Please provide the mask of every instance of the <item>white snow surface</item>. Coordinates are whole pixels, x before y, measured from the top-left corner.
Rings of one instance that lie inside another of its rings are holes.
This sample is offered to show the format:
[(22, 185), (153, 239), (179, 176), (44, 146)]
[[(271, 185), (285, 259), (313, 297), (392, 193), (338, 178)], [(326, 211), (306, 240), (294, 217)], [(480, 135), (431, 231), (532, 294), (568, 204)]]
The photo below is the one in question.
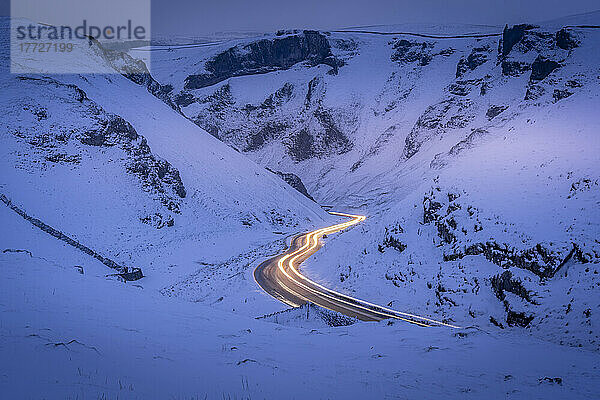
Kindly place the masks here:
[[(315, 120), (301, 121), (309, 82), (316, 78), (316, 98), (353, 143), (351, 150), (296, 161), (286, 153), (292, 131), (254, 151), (239, 153), (218, 140), (139, 86), (120, 75), (11, 76), (7, 74), (8, 52), (1, 53), (0, 106), (3, 110), (0, 155), (0, 191), (26, 212), (121, 264), (142, 267), (146, 278), (125, 284), (107, 276), (115, 271), (46, 234), (0, 203), (0, 392), (15, 398), (402, 398), (596, 399), (600, 390), (599, 266), (597, 258), (587, 263), (571, 257), (555, 276), (543, 279), (530, 270), (493, 263), (480, 254), (443, 261), (473, 244), (493, 242), (522, 251), (541, 245), (564, 258), (575, 244), (584, 254), (600, 255), (599, 120), (595, 113), (600, 105), (600, 55), (594, 49), (600, 41), (600, 31), (575, 29), (580, 46), (574, 50), (514, 48), (509, 60), (531, 63), (539, 52), (560, 62), (562, 66), (541, 82), (528, 83), (529, 71), (515, 78), (503, 75), (497, 57), (498, 38), (438, 40), (342, 33), (330, 34), (334, 54), (345, 61), (337, 75), (328, 75), (330, 67), (299, 64), (287, 70), (230, 79), (192, 92), (197, 99), (206, 98), (228, 85), (234, 105), (222, 111), (225, 129), (234, 133), (223, 140), (238, 149), (261, 122), (244, 118), (240, 107), (260, 103), (288, 82), (295, 88), (291, 100), (276, 110), (274, 118), (315, 128)], [(365, 223), (325, 239), (326, 245), (303, 265), (301, 272), (326, 286), (372, 302), (456, 323), (464, 329), (423, 329), (400, 322), (358, 323), (347, 327), (308, 329), (253, 319), (287, 308), (258, 289), (251, 272), (260, 261), (282, 250), (289, 235), (338, 222), (263, 167), (296, 173), (319, 202), (368, 216)], [(187, 196), (181, 198), (162, 180), (162, 192), (128, 169), (133, 156), (120, 146), (90, 146), (77, 139), (114, 114), (126, 120), (147, 143), (155, 160), (164, 160), (179, 172)], [(204, 61), (223, 50), (255, 39), (236, 39), (200, 47), (178, 47), (153, 53), (153, 77), (180, 93), (187, 75), (204, 71)], [(450, 97), (455, 100), (440, 117), (445, 128), (418, 131), (419, 149), (411, 158), (402, 155), (412, 129), (431, 106), (436, 114)], [(430, 43), (428, 65), (391, 61), (396, 39)], [(502, 28), (470, 26), (395, 26), (379, 28), (435, 34), (491, 33)], [(506, 289), (500, 301), (491, 282), (507, 270), (528, 291), (529, 301)], [(456, 78), (459, 59), (484, 46), (488, 61)], [(424, 223), (425, 196), (442, 203), (439, 221)], [(534, 316), (528, 327), (508, 326), (507, 310)], [(455, 221), (455, 242), (445, 243), (435, 223)], [(191, 120), (207, 110), (199, 101), (181, 110)], [(539, 32), (578, 22), (574, 16), (564, 22), (549, 21)], [(452, 95), (450, 85), (466, 80), (467, 95)], [(103, 63), (95, 52), (85, 51), (80, 62)], [(492, 119), (485, 115), (491, 105), (510, 106)], [(543, 94), (525, 100), (526, 92), (542, 86)], [(573, 92), (556, 102), (553, 89)], [(407, 246), (401, 250), (389, 244), (390, 236)], [(171, 217), (174, 226), (152, 226)], [(178, 205), (175, 212), (164, 205), (164, 198)], [(76, 87), (88, 98), (80, 102)]]

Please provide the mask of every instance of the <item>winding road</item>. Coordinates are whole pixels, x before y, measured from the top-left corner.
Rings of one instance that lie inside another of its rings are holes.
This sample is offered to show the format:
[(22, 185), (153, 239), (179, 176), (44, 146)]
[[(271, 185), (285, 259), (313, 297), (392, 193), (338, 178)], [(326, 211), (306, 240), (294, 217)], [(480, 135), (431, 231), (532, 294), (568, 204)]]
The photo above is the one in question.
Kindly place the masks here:
[(299, 266), (308, 258), (322, 247), (321, 237), (344, 230), (365, 220), (364, 216), (333, 212), (329, 214), (351, 218), (349, 221), (295, 236), (292, 240), (290, 246), (284, 253), (263, 262), (254, 271), (255, 280), (262, 289), (275, 298), (293, 307), (298, 307), (308, 302), (364, 321), (379, 321), (385, 319), (399, 319), (417, 325), (425, 327), (436, 326), (459, 327), (442, 322), (408, 313), (397, 311), (348, 296), (325, 287), (313, 281), (299, 272)]

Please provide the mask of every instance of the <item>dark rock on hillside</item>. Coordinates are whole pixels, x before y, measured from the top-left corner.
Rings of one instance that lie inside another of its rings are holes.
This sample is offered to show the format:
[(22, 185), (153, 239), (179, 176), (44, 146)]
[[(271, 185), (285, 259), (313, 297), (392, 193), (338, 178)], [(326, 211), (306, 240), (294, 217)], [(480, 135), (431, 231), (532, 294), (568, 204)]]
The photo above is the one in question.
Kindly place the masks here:
[(530, 77), (530, 81), (540, 81), (547, 77), (548, 75), (561, 66), (558, 62), (551, 60), (547, 59), (539, 54), (531, 66), (532, 71)]
[(570, 50), (574, 48), (578, 47), (579, 44), (577, 40), (573, 37), (571, 32), (567, 28), (563, 28), (556, 33), (555, 37), (557, 46), (562, 49), (566, 50)]
[(429, 50), (435, 46), (431, 43), (425, 42), (413, 42), (403, 39), (393, 42), (393, 49), (395, 50), (391, 57), (392, 61), (400, 63), (410, 63), (418, 61), (421, 66), (427, 65), (431, 60), (432, 56), (429, 51)]
[(289, 141), (286, 145), (288, 154), (296, 161), (302, 161), (313, 157), (317, 157), (332, 154), (342, 154), (348, 152), (352, 147), (352, 143), (337, 124), (330, 111), (320, 107), (314, 110), (309, 118), (316, 123), (312, 128), (304, 127), (301, 128), (291, 136)]
[(506, 304), (507, 312), (507, 323), (509, 326), (513, 326), (528, 327), (531, 322), (535, 317), (532, 315), (527, 315), (522, 312), (516, 312), (509, 309)]
[(500, 300), (505, 300), (505, 292), (509, 292), (514, 294), (527, 301), (532, 304), (535, 304), (530, 293), (523, 285), (521, 281), (513, 277), (512, 273), (508, 269), (501, 274), (493, 276), (490, 280), (491, 286), (496, 296)]
[[(19, 133), (18, 137), (29, 145), (46, 161), (54, 163), (70, 163), (79, 164), (83, 162), (80, 154), (67, 154), (66, 151), (81, 149), (82, 145), (97, 147), (99, 152), (105, 152), (104, 148), (113, 147), (118, 164), (125, 172), (135, 175), (144, 191), (151, 194), (172, 212), (179, 212), (180, 200), (186, 197), (186, 191), (178, 171), (168, 162), (153, 154), (145, 138), (137, 133), (131, 124), (118, 115), (109, 113), (89, 98), (83, 90), (74, 85), (64, 84), (48, 77), (35, 78), (31, 77), (24, 77), (20, 79), (40, 85), (48, 85), (62, 90), (59, 104), (69, 110), (75, 109), (88, 117), (88, 123), (81, 128), (66, 132), (58, 128), (49, 130), (39, 125), (33, 125), (30, 130)], [(48, 115), (48, 119), (55, 118), (51, 123), (60, 122), (55, 115)], [(39, 108), (31, 106), (33, 112)], [(85, 151), (94, 151), (89, 148)]]
[(456, 77), (458, 78), (467, 72), (475, 70), (479, 66), (485, 63), (488, 59), (487, 54), (489, 51), (489, 47), (480, 47), (476, 48), (473, 48), (470, 54), (466, 58), (462, 57), (457, 65)]
[(385, 226), (385, 230), (384, 239), (382, 244), (378, 245), (378, 250), (383, 253), (386, 248), (392, 248), (396, 250), (401, 253), (407, 248), (407, 245), (401, 242), (399, 238), (394, 235), (397, 235), (405, 233), (403, 229), (400, 225), (396, 225), (389, 228)]
[(185, 91), (181, 91), (183, 92), (178, 93), (174, 98), (175, 103), (179, 106), (182, 107), (186, 107), (196, 102), (198, 100), (190, 93)]
[(133, 82), (146, 88), (148, 92), (164, 102), (179, 113), (181, 113), (179, 106), (172, 100), (170, 95), (173, 89), (171, 85), (162, 85), (153, 78), (144, 62), (140, 60), (135, 59), (128, 54), (120, 51), (108, 49), (104, 47), (93, 37), (89, 37), (90, 44), (102, 58), (118, 72)]
[(529, 83), (524, 99), (527, 100), (536, 100), (541, 97), (545, 94), (545, 90), (543, 86)]
[(487, 119), (491, 120), (497, 116), (508, 108), (508, 106), (504, 105), (491, 105), (488, 109), (486, 113)]
[(168, 192), (172, 192), (180, 198), (186, 198), (186, 192), (178, 170), (173, 167), (170, 163), (153, 155), (145, 138), (140, 136), (130, 124), (119, 116), (110, 114), (99, 120), (99, 128), (77, 135), (80, 142), (87, 145), (109, 147), (117, 145), (128, 154), (127, 167), (128, 172), (135, 174), (139, 177), (145, 190), (156, 193), (164, 205), (173, 212), (179, 212), (179, 204)]
[(407, 159), (415, 155), (420, 149), (423, 144), (433, 139), (434, 137), (443, 135), (450, 129), (465, 128), (473, 119), (475, 114), (467, 113), (472, 104), (472, 101), (455, 97), (451, 97), (436, 104), (429, 106), (418, 119), (405, 140), (405, 144), (402, 156)]
[(213, 85), (231, 77), (256, 74), (266, 73), (278, 70), (285, 70), (300, 62), (307, 62), (311, 65), (325, 64), (330, 66), (336, 71), (342, 63), (333, 56), (327, 37), (319, 32), (306, 30), (301, 33), (256, 41), (240, 47), (233, 47), (215, 56), (206, 62), (205, 69), (209, 72), (186, 77), (185, 89), (196, 89)]
[(249, 151), (253, 151), (257, 150), (261, 148), (270, 141), (283, 135), (289, 127), (285, 122), (269, 121), (255, 133), (251, 133), (250, 139), (247, 145), (243, 150), (244, 152)]
[(310, 158), (316, 155), (314, 147), (314, 140), (310, 133), (309, 133), (307, 129), (302, 129), (291, 137), (291, 144), (287, 147), (288, 153), (294, 160), (298, 161), (302, 161)]
[(305, 196), (311, 200), (316, 202), (312, 196), (308, 192), (300, 177), (292, 173), (286, 173), (265, 168), (269, 171), (277, 175), (281, 178), (292, 187)]
[(503, 57), (507, 56), (515, 45), (522, 40), (525, 35), (526, 31), (536, 28), (536, 26), (527, 24), (520, 24), (509, 28), (507, 24), (505, 27), (502, 36), (500, 40), (498, 50), (501, 56)]
[(472, 90), (475, 86), (480, 84), (483, 81), (480, 79), (475, 79), (473, 80), (458, 80), (450, 85), (449, 84), (448, 91), (451, 93), (460, 96), (467, 96)]
[(553, 98), (554, 102), (557, 102), (572, 95), (573, 93), (567, 90), (563, 90), (555, 89), (553, 93)]
[(521, 75), (525, 72), (531, 69), (531, 65), (528, 63), (516, 61), (508, 61), (504, 60), (501, 64), (502, 72), (503, 75), (517, 77)]

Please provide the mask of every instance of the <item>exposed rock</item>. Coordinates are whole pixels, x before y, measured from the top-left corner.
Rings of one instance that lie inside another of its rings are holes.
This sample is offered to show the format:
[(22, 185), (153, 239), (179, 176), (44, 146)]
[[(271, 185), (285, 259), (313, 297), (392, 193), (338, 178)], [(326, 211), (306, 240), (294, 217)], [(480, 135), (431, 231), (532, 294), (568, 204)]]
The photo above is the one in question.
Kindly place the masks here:
[(522, 312), (516, 312), (512, 310), (508, 309), (507, 312), (507, 317), (506, 321), (509, 326), (513, 326), (528, 327), (531, 322), (535, 317), (532, 315), (527, 315)]
[(264, 126), (259, 129), (256, 133), (251, 133), (249, 142), (243, 151), (253, 151), (257, 150), (261, 148), (270, 141), (283, 135), (289, 127), (286, 122), (271, 121), (267, 121)]
[(479, 47), (477, 48), (473, 48), (470, 54), (466, 58), (462, 57), (457, 65), (456, 78), (458, 78), (465, 74), (466, 72), (475, 70), (479, 66), (485, 63), (488, 59), (487, 53), (489, 52), (489, 47)]
[(532, 71), (530, 78), (531, 82), (543, 80), (545, 78), (556, 69), (561, 66), (558, 62), (551, 60), (547, 59), (539, 54), (531, 66)]
[(292, 173), (286, 173), (265, 168), (269, 171), (277, 175), (299, 192), (311, 200), (315, 201), (314, 199), (308, 192), (300, 177)]
[(469, 255), (482, 255), (491, 262), (504, 268), (509, 268), (514, 267), (529, 270), (541, 278), (552, 278), (572, 257), (575, 253), (575, 246), (568, 252), (554, 251), (547, 248), (541, 243), (527, 249), (522, 250), (513, 247), (505, 243), (501, 244), (491, 241), (483, 243), (476, 243), (467, 247), (461, 252), (456, 252), (443, 256), (448, 260), (454, 260), (462, 258)]
[(385, 227), (384, 239), (381, 245), (378, 245), (378, 250), (383, 253), (385, 250), (385, 248), (392, 248), (396, 250), (401, 253), (407, 248), (407, 245), (403, 243), (394, 235), (401, 234), (404, 232), (401, 226), (397, 225), (390, 228)]
[(460, 96), (465, 96), (469, 94), (472, 90), (474, 86), (480, 83), (482, 81), (479, 79), (474, 79), (476, 80), (457, 81), (448, 86), (448, 91), (451, 93)]
[(505, 291), (515, 294), (524, 300), (532, 304), (537, 304), (532, 299), (531, 295), (527, 289), (523, 285), (520, 280), (513, 278), (511, 271), (507, 270), (501, 274), (493, 276), (490, 280), (492, 288), (497, 298), (503, 302), (505, 299)]
[(205, 63), (205, 69), (209, 72), (189, 76), (186, 78), (185, 89), (196, 89), (213, 85), (231, 77), (265, 73), (288, 69), (298, 63), (307, 61), (311, 66), (323, 64), (331, 66), (336, 72), (341, 63), (332, 55), (330, 45), (325, 35), (319, 32), (306, 30), (301, 33), (277, 37), (273, 39), (265, 39), (250, 43), (241, 47), (233, 47), (215, 56)]
[(104, 47), (92, 36), (88, 37), (90, 44), (102, 58), (106, 61), (118, 72), (133, 82), (146, 88), (150, 93), (164, 102), (179, 113), (181, 113), (179, 106), (171, 99), (170, 94), (173, 89), (171, 85), (163, 85), (156, 81), (151, 75), (147, 67), (143, 61), (135, 59), (125, 52), (114, 50), (110, 50)]
[(157, 194), (163, 204), (171, 211), (179, 213), (179, 203), (170, 195), (169, 191), (181, 198), (186, 198), (186, 191), (180, 176), (179, 171), (172, 167), (170, 163), (153, 155), (145, 139), (137, 134), (134, 128), (129, 123), (119, 116), (110, 114), (99, 120), (99, 129), (89, 130), (77, 136), (81, 143), (88, 145), (109, 147), (117, 145), (129, 155), (127, 162), (127, 170), (137, 175), (142, 182), (144, 189)]
[(531, 66), (529, 63), (517, 61), (509, 61), (505, 60), (501, 62), (502, 73), (503, 75), (517, 77), (521, 75), (526, 71), (531, 70)]
[(504, 105), (493, 105), (488, 108), (486, 114), (487, 117), (490, 121), (508, 108), (508, 106)]
[(567, 50), (571, 50), (579, 46), (578, 42), (572, 34), (572, 32), (566, 28), (564, 28), (558, 31), (557, 30), (555, 37), (557, 46), (562, 49)]
[(498, 50), (502, 57), (504, 57), (508, 55), (514, 46), (516, 44), (522, 40), (525, 35), (526, 31), (536, 28), (536, 26), (527, 24), (520, 24), (509, 28), (507, 24), (505, 27), (502, 36), (500, 40)]
[[(50, 85), (57, 88), (61, 88), (63, 96), (57, 104), (70, 107), (76, 107), (83, 114), (87, 116), (87, 124), (76, 130), (72, 130), (68, 127), (59, 127), (49, 130), (34, 123), (30, 129), (19, 133), (19, 139), (24, 141), (30, 146), (38, 150), (42, 160), (51, 163), (60, 163), (81, 164), (81, 154), (68, 154), (64, 151), (89, 146), (101, 148), (113, 147), (119, 149), (118, 161), (126, 172), (133, 174), (138, 178), (143, 190), (153, 195), (169, 210), (179, 213), (180, 199), (186, 198), (186, 191), (178, 171), (167, 161), (160, 158), (153, 154), (144, 137), (138, 134), (132, 125), (121, 117), (107, 112), (87, 97), (86, 93), (74, 85), (64, 84), (48, 77), (36, 78), (22, 76), (22, 80), (34, 81), (40, 85)], [(51, 123), (58, 122), (55, 116), (49, 116)]]
[(563, 90), (555, 89), (553, 93), (553, 98), (554, 102), (557, 102), (572, 95), (573, 93), (567, 90)]
[(158, 229), (162, 229), (164, 227), (170, 227), (174, 226), (174, 221), (173, 217), (169, 215), (165, 216), (159, 213), (156, 213), (139, 219), (141, 222), (149, 225), (154, 227)]
[(535, 100), (539, 98), (544, 95), (545, 91), (544, 87), (540, 85), (538, 85), (530, 84), (527, 89), (527, 91), (524, 99), (527, 100)]
[(434, 46), (434, 43), (424, 42), (413, 42), (403, 39), (394, 42), (393, 45), (394, 52), (391, 56), (391, 60), (403, 64), (418, 61), (421, 66), (428, 65), (432, 58), (430, 51)]
[(464, 128), (473, 120), (474, 116), (465, 112), (473, 103), (467, 99), (460, 99), (452, 97), (428, 107), (418, 119), (405, 140), (405, 145), (403, 151), (403, 156), (407, 159), (411, 157), (418, 152), (423, 144), (436, 136), (442, 136), (448, 129)]
[(315, 151), (313, 147), (314, 143), (314, 139), (310, 134), (307, 129), (302, 129), (291, 137), (291, 143), (287, 149), (289, 155), (296, 161), (302, 161), (310, 158), (316, 155)]

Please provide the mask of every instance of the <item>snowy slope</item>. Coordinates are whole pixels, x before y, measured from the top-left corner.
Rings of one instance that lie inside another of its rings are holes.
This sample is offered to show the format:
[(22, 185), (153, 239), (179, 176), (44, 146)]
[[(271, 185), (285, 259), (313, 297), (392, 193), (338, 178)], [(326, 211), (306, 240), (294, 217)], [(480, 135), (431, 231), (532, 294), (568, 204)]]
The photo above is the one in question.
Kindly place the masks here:
[[(305, 272), (322, 282), (362, 298), (452, 320), (457, 322), (530, 333), (556, 342), (598, 350), (600, 346), (598, 289), (600, 219), (597, 212), (600, 196), (598, 120), (594, 114), (600, 103), (598, 44), (600, 29), (563, 26), (592, 24), (597, 12), (530, 26), (498, 28), (499, 36), (439, 39), (400, 35), (375, 35), (360, 33), (323, 33), (339, 66), (309, 58), (284, 68), (274, 62), (271, 73), (255, 72), (252, 39), (238, 42), (233, 52), (241, 66), (234, 76), (200, 88), (186, 86), (188, 75), (219, 72), (219, 58), (231, 45), (206, 49), (174, 49), (170, 52), (156, 52), (157, 77), (175, 86), (174, 95), (184, 114), (216, 136), (271, 169), (298, 174), (313, 197), (338, 209), (364, 213), (369, 217), (364, 224), (332, 241), (309, 261)], [(405, 27), (380, 27), (382, 32), (405, 31), (452, 36), (468, 33), (494, 33), (491, 27), (455, 26)], [(307, 35), (299, 31), (270, 36), (273, 45), (288, 35)], [(174, 60), (186, 60), (174, 73), (167, 73)]]
[[(154, 52), (153, 80), (134, 82), (119, 74), (69, 76), (7, 75), (8, 53), (1, 53), (0, 102), (2, 111), (0, 191), (26, 212), (123, 265), (141, 267), (147, 277), (124, 285), (107, 266), (46, 234), (0, 203), (0, 392), (12, 398), (238, 398), (554, 398), (595, 399), (600, 390), (599, 337), (599, 189), (598, 54), (599, 30), (569, 29), (558, 46), (556, 26), (529, 29), (503, 54), (497, 38), (437, 39), (348, 33), (323, 34), (329, 46), (314, 32), (285, 32), (260, 38), (303, 50), (268, 65), (251, 57), (254, 38)], [(259, 290), (252, 277), (253, 267), (269, 256), (280, 252), (291, 234), (334, 222), (316, 205), (265, 168), (298, 175), (317, 201), (368, 216), (364, 223), (325, 239), (326, 245), (303, 265), (303, 273), (327, 286), (382, 305), (456, 323), (461, 329), (423, 329), (397, 321), (311, 329), (292, 312), (255, 320), (286, 307)], [(236, 72), (204, 63), (235, 45), (244, 67)], [(409, 27), (429, 33), (493, 32), (493, 27)], [(81, 54), (81, 62), (112, 69), (102, 51), (93, 47)], [(502, 39), (513, 41), (515, 31), (509, 29)], [(219, 83), (197, 88), (212, 78)]]
[(101, 272), (89, 266), (83, 275), (71, 265), (78, 262), (79, 253), (63, 248), (2, 207), (2, 222), (16, 234), (2, 242), (17, 246), (31, 246), (31, 253), (0, 252), (3, 288), (11, 288), (0, 292), (0, 368), (0, 392), (10, 398), (118, 398), (137, 399), (160, 398), (339, 398), (358, 399), (367, 397), (388, 398), (441, 397), (464, 398), (465, 394), (493, 399), (539, 399), (556, 398), (593, 399), (600, 383), (600, 365), (596, 354), (583, 350), (574, 350), (506, 332), (493, 333), (471, 328), (458, 330), (424, 329), (398, 322), (364, 323), (335, 328), (301, 329), (256, 320), (218, 311), (205, 305), (170, 299), (138, 286), (105, 279)]
[[(220, 262), (274, 242), (280, 235), (327, 224), (330, 217), (316, 204), (300, 194), (281, 179), (214, 138), (150, 93), (145, 86), (136, 84), (113, 70), (113, 74), (48, 76), (2, 74), (0, 101), (3, 111), (2, 153), (0, 191), (26, 213), (122, 265), (141, 268), (147, 276), (146, 283), (159, 289), (197, 270), (207, 263)], [(80, 60), (110, 68), (99, 49), (94, 46), (81, 50)], [(8, 66), (8, 53), (3, 53), (3, 65)]]

